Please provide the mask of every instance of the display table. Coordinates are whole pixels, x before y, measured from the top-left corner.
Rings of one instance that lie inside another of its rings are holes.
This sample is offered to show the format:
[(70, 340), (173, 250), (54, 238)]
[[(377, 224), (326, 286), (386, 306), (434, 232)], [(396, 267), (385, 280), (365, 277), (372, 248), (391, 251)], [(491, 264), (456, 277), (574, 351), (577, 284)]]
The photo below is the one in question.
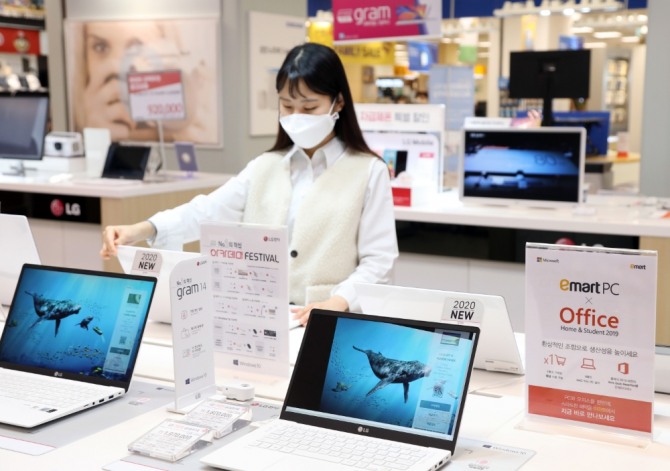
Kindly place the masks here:
[[(122, 271), (116, 260), (103, 262), (98, 255), (101, 245), (101, 232), (103, 227), (112, 224), (128, 224), (144, 220), (160, 210), (171, 208), (187, 201), (199, 194), (211, 192), (229, 179), (231, 175), (221, 174), (199, 173), (188, 176), (181, 172), (167, 172), (163, 180), (152, 182), (126, 181), (110, 181), (60, 174), (24, 177), (0, 176), (0, 204), (3, 213), (28, 215), (40, 257), (45, 264), (112, 271)], [(189, 246), (189, 250), (198, 250), (197, 246)]]
[[(474, 370), (459, 437), (487, 441), (506, 446), (534, 450), (536, 453), (522, 469), (607, 469), (611, 470), (636, 469), (665, 469), (670, 461), (670, 396), (661, 394), (655, 396), (654, 440), (642, 448), (614, 442), (604, 435), (581, 434), (580, 429), (562, 428), (552, 429), (555, 434), (542, 433), (524, 428), (524, 403), (525, 385), (523, 376)], [(81, 471), (95, 470), (128, 456), (127, 444), (167, 418), (180, 417), (160, 407), (42, 455), (37, 457), (0, 448), (0, 461), (3, 469), (33, 469)], [(140, 361), (145, 365), (136, 371), (136, 380), (149, 381), (140, 370), (163, 369), (166, 364), (172, 364), (171, 348), (160, 345), (161, 350), (149, 351), (145, 342), (140, 351)], [(169, 331), (160, 326), (147, 331), (153, 335), (153, 341), (157, 342)], [(291, 342), (300, 342), (300, 330), (295, 330), (296, 334), (291, 336)], [(199, 465), (183, 469), (211, 469)]]

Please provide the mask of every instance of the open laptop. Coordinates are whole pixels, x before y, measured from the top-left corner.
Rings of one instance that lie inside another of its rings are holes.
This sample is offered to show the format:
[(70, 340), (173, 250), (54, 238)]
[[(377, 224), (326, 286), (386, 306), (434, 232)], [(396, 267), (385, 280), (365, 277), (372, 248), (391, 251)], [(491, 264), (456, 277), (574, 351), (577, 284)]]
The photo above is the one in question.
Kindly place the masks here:
[(0, 340), (0, 423), (24, 427), (33, 427), (108, 401), (125, 394), (129, 387), (156, 282), (156, 278), (94, 271), (25, 264), (22, 270)]
[(501, 296), (415, 288), (390, 285), (357, 283), (355, 289), (363, 312), (369, 314), (379, 314), (420, 320), (462, 323), (475, 323), (481, 327), (481, 336), (474, 364), (475, 368), (491, 371), (524, 374), (524, 365), (509, 317), (504, 298)]
[(154, 297), (149, 314), (149, 320), (172, 324), (172, 317), (170, 295), (170, 275), (175, 266), (181, 261), (199, 257), (201, 253), (146, 248), (131, 246), (117, 246), (118, 260), (124, 272), (128, 274), (154, 276), (158, 279)]
[(11, 303), (22, 266), (25, 263), (40, 264), (40, 259), (29, 224), (27, 217), (22, 215), (0, 214), (0, 304), (7, 305)]
[[(279, 419), (239, 438), (201, 459), (204, 463), (218, 468), (249, 471), (270, 469), (277, 470), (317, 469), (321, 471), (352, 469), (367, 469), (373, 464), (380, 469), (398, 469), (402, 466), (411, 471), (433, 470), (443, 466), (454, 452), (479, 333), (478, 327), (313, 309), (310, 317)], [(297, 442), (286, 441), (287, 429), (297, 429)], [(326, 436), (319, 446), (314, 441), (322, 435)]]

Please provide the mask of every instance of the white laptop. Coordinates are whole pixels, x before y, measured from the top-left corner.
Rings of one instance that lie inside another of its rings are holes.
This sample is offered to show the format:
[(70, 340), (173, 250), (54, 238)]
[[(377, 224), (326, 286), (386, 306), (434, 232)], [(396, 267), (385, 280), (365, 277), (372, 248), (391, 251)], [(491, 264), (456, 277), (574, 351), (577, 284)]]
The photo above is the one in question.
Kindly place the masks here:
[(200, 253), (146, 248), (131, 246), (118, 246), (118, 260), (124, 272), (128, 274), (155, 276), (158, 280), (154, 297), (149, 316), (150, 320), (166, 323), (172, 323), (170, 293), (170, 275), (175, 266), (181, 261), (199, 257)]
[(279, 419), (239, 438), (201, 459), (207, 465), (228, 470), (315, 470), (324, 471), (353, 469), (406, 469), (412, 471), (434, 470), (444, 465), (454, 452), (479, 335), (479, 327), (313, 309), (310, 317)]
[(363, 313), (402, 317), (412, 319), (449, 322), (475, 323), (481, 327), (481, 336), (474, 364), (475, 368), (493, 371), (524, 374), (524, 367), (503, 296), (436, 290), (376, 284), (356, 283), (355, 288)]
[(40, 259), (29, 224), (28, 219), (23, 215), (0, 214), (0, 305), (10, 305), (23, 263), (40, 264)]
[(156, 282), (155, 278), (102, 272), (25, 264), (22, 270), (0, 340), (0, 423), (24, 427), (33, 427), (106, 402), (125, 394), (129, 387)]

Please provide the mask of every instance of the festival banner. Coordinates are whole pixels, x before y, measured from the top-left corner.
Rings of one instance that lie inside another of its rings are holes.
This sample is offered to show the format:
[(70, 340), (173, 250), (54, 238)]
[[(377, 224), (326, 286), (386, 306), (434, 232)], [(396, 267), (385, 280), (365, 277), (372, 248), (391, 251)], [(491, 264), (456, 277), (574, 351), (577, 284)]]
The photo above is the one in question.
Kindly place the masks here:
[(201, 253), (209, 256), (212, 263), (212, 288), (214, 320), (214, 336), (215, 350), (223, 354), (224, 365), (218, 365), (233, 372), (256, 373), (281, 378), (289, 378), (289, 366), (288, 238), (286, 227), (238, 223), (206, 223), (201, 226)]
[(527, 410), (529, 417), (540, 416), (571, 422), (593, 428), (640, 436), (652, 436), (654, 381), (655, 322), (657, 279), (657, 252), (649, 251), (529, 243), (526, 247), (526, 352)]
[(349, 42), (364, 42), (372, 40), (383, 40), (417, 38), (441, 38), (442, 6), (441, 0), (380, 0), (361, 3), (359, 0), (333, 0), (332, 5), (334, 26), (333, 31), (335, 44)]

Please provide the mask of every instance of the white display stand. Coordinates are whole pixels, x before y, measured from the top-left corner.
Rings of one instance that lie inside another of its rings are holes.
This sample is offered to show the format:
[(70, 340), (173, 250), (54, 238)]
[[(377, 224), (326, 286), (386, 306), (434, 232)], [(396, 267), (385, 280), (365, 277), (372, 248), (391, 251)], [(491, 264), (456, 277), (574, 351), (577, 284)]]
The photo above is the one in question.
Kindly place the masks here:
[(173, 351), (175, 394), (175, 410), (180, 412), (217, 393), (214, 361), (211, 280), (211, 262), (207, 256), (180, 261), (173, 269), (170, 275), (170, 293), (172, 317)]

